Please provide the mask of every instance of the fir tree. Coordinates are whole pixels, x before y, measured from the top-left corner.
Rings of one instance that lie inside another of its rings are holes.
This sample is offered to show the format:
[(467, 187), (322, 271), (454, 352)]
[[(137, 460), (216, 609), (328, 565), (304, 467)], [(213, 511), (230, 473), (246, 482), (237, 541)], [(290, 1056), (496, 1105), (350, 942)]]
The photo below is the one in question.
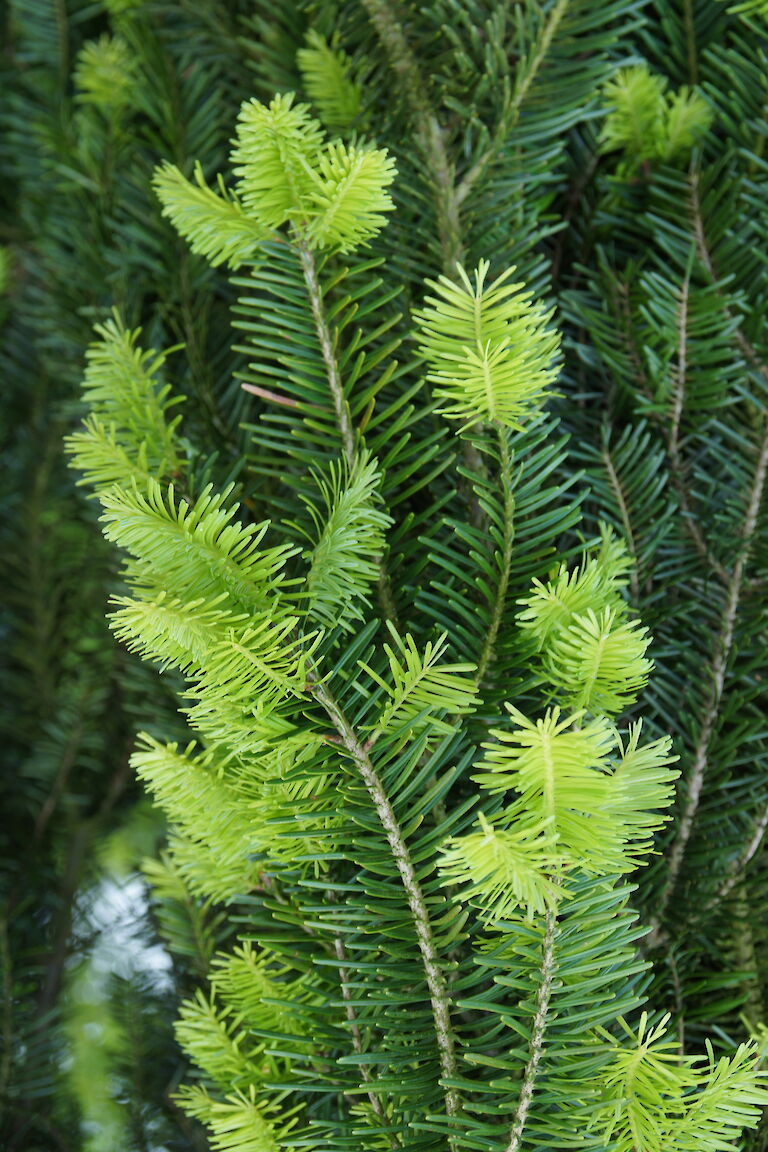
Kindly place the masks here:
[[(321, 1146), (356, 1147), (733, 1147), (741, 1122), (753, 1122), (754, 1047), (740, 1048), (747, 1031), (764, 1036), (764, 512), (766, 4), (554, 0), (525, 4), (432, 4), (110, 0), (106, 7), (37, 0), (7, 6), (15, 58), (3, 155), (22, 225), (6, 232), (9, 487), (7, 627), (15, 656), (4, 685), (10, 708), (8, 875), (58, 908), (58, 963), (85, 944), (69, 928), (76, 887), (93, 875), (91, 845), (120, 812), (92, 821), (115, 742), (129, 742), (123, 700), (149, 730), (134, 763), (175, 827), (168, 853), (148, 862), (158, 926), (172, 946), (184, 1007), (178, 1036), (199, 1061), (184, 1106), (213, 1128), (213, 1147)], [(126, 1132), (197, 1146), (193, 1126), (141, 1081), (142, 1045), (130, 1018), (163, 1010), (141, 987), (111, 1003), (103, 1061), (89, 1064), (79, 1007), (65, 1032), (33, 1023), (39, 920), (13, 893), (6, 910), (4, 1058), (0, 1070), (12, 1140), (79, 1147), (75, 1118), (53, 1104), (58, 1054), (69, 1043), (83, 1112), (96, 1067), (95, 1110), (120, 1091)], [(93, 412), (72, 444), (102, 495), (108, 534), (133, 555), (117, 588), (105, 549), (93, 566), (91, 521), (54, 461), (90, 320), (104, 324), (87, 370)], [(441, 962), (452, 1026), (438, 1044), (424, 943), (349, 733), (376, 770), (408, 849)], [(183, 721), (163, 715), (156, 684), (103, 639), (98, 620), (106, 587), (115, 588), (115, 628), (124, 641), (163, 664), (168, 689), (188, 678)], [(562, 793), (541, 788), (534, 773), (535, 735), (591, 748), (588, 765), (564, 751)], [(571, 1074), (604, 1083), (575, 1140), (557, 1120)], [(659, 852), (633, 881), (649, 938), (632, 925), (627, 878), (654, 840)], [(30, 817), (49, 809), (44, 856), (41, 868), (28, 858)], [(69, 845), (87, 867), (60, 883)], [(226, 169), (226, 140), (243, 99), (236, 149)], [(52, 589), (69, 588), (52, 628)], [(674, 736), (675, 769), (663, 763), (666, 734)], [(231, 350), (227, 310), (233, 300), (238, 344)], [(741, 1138), (744, 1149), (765, 1149), (761, 1132)], [(712, 1039), (709, 1065), (690, 1062)], [(670, 822), (658, 814), (676, 791)]]
[[(101, 501), (103, 531), (124, 553), (127, 594), (114, 600), (113, 629), (131, 648), (187, 680), (181, 703), (194, 739), (185, 747), (143, 736), (132, 763), (175, 827), (168, 862), (198, 899), (243, 908), (238, 943), (214, 956), (207, 985), (183, 1004), (176, 1032), (196, 1071), (177, 1097), (187, 1114), (204, 1122), (216, 1149), (339, 1148), (455, 1148), (730, 1149), (768, 1101), (754, 1040), (725, 1055), (682, 1056), (664, 1018), (630, 1024), (645, 1000), (627, 875), (645, 861), (677, 779), (668, 736), (647, 741), (641, 723), (619, 724), (651, 674), (648, 633), (631, 614), (625, 595), (634, 561), (608, 527), (576, 565), (557, 559), (554, 535), (574, 521), (568, 503), (531, 537), (531, 477), (551, 444), (552, 428), (541, 409), (555, 382), (559, 348), (551, 316), (509, 272), (488, 281), (488, 264), (425, 284), (425, 303), (411, 318), (419, 357), (400, 371), (393, 362), (391, 297), (361, 248), (383, 229), (395, 170), (386, 150), (327, 139), (308, 109), (289, 95), (242, 105), (231, 156), (235, 187), (215, 189), (161, 166), (154, 182), (165, 212), (198, 253), (241, 269), (240, 325), (248, 336), (248, 388), (270, 407), (254, 428), (251, 466), (255, 474), (280, 471), (268, 490), (271, 518), (254, 523), (230, 488), (200, 487), (186, 466), (177, 416), (159, 373), (164, 359), (116, 321), (99, 329), (84, 382), (90, 415), (68, 449)], [(466, 449), (468, 492), (412, 456), (401, 413), (420, 385), (423, 401), (406, 409), (406, 427), (435, 427), (439, 443), (454, 420)], [(258, 516), (263, 488), (249, 496)]]

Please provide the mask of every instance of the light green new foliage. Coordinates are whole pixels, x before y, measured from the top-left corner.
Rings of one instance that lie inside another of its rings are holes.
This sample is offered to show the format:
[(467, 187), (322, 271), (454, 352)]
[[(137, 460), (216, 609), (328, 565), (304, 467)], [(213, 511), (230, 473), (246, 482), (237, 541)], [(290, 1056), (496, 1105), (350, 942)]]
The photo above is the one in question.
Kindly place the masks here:
[(294, 104), (293, 95), (276, 96), (267, 107), (254, 99), (242, 105), (231, 160), (236, 181), (234, 195), (227, 194), (222, 177), (218, 176), (219, 194), (209, 188), (197, 167), (193, 184), (168, 163), (158, 169), (153, 182), (164, 212), (196, 252), (207, 257), (215, 265), (226, 262), (234, 268), (257, 257), (260, 241), (277, 238), (286, 223), (310, 249), (347, 252), (369, 241), (380, 231), (393, 204), (388, 189), (396, 173), (389, 154), (378, 149), (324, 140), (324, 132), (306, 105)]
[(155, 172), (154, 183), (155, 189), (164, 206), (164, 211), (175, 227), (188, 241), (192, 251), (204, 257), (215, 267), (224, 263), (234, 270), (255, 256), (261, 243), (270, 235), (270, 231), (247, 215), (234, 195), (227, 192), (222, 177), (218, 176), (218, 193), (209, 187), (199, 164), (195, 166), (192, 181), (187, 180), (175, 165), (166, 162)]
[(556, 365), (560, 336), (549, 326), (553, 315), (532, 299), (522, 283), (508, 283), (515, 268), (510, 268), (486, 287), (490, 263), (482, 260), (472, 279), (462, 267), (457, 268), (459, 283), (444, 277), (426, 284), (437, 296), (426, 296), (425, 307), (414, 313), (420, 352), (427, 364), (427, 380), (436, 386), (435, 395), (444, 403), (441, 414), (463, 421), (464, 430), (484, 420), (519, 429), (523, 418), (540, 408), (559, 371)]
[(206, 877), (205, 894), (217, 900), (226, 900), (233, 891), (249, 892), (257, 883), (257, 867), (252, 857), (257, 844), (254, 822), (241, 799), (216, 772), (216, 765), (210, 753), (195, 753), (194, 743), (181, 752), (175, 744), (164, 745), (143, 733), (131, 764), (169, 820), (189, 842), (216, 845), (217, 850)]
[(393, 521), (382, 509), (378, 494), (381, 478), (375, 464), (363, 451), (356, 458), (351, 473), (346, 466), (331, 465), (327, 479), (320, 474), (314, 475), (322, 501), (321, 507), (309, 498), (305, 499), (315, 529), (312, 549), (304, 553), (309, 565), (306, 583), (310, 616), (329, 627), (352, 628), (356, 620), (364, 619), (364, 608), (370, 606), (369, 592), (379, 577), (379, 562), (385, 546), (385, 531)]
[(647, 630), (635, 622), (622, 620), (622, 607), (605, 607), (597, 615), (591, 608), (583, 615), (574, 615), (569, 625), (553, 637), (543, 661), (546, 678), (572, 707), (586, 707), (595, 712), (613, 714), (619, 713), (636, 700), (639, 691), (646, 684), (653, 662), (644, 656), (650, 640)]
[(315, 183), (313, 169), (319, 158), (323, 141), (322, 127), (312, 116), (308, 105), (294, 104), (293, 96), (276, 96), (268, 107), (255, 100), (245, 103), (240, 111), (231, 159), (243, 204), (248, 212), (265, 227), (273, 232), (292, 219), (306, 219), (309, 215)]
[(74, 72), (74, 80), (78, 101), (95, 105), (109, 113), (117, 113), (130, 103), (137, 81), (136, 60), (129, 46), (122, 37), (105, 35), (96, 40), (85, 44), (78, 55)]
[(334, 41), (330, 43), (314, 29), (310, 29), (306, 36), (305, 47), (298, 51), (296, 59), (302, 75), (303, 85), (324, 124), (330, 129), (347, 129), (353, 124), (360, 111), (362, 95), (362, 85), (353, 77), (349, 57)]
[(302, 1009), (314, 997), (311, 981), (292, 979), (289, 968), (278, 963), (263, 949), (257, 950), (251, 942), (246, 942), (234, 949), (232, 953), (218, 955), (213, 959), (210, 978), (212, 989), (236, 1010), (253, 1035), (262, 1032), (279, 1032), (289, 1035), (306, 1035), (306, 1025)]
[(478, 819), (479, 831), (452, 841), (443, 852), (440, 867), (443, 878), (447, 883), (470, 884), (463, 892), (463, 897), (477, 905), (484, 920), (490, 924), (522, 909), (530, 920), (550, 909), (554, 909), (565, 891), (555, 878), (560, 861), (553, 847), (550, 818), (545, 818), (537, 824), (517, 820), (505, 828), (496, 827), (481, 813)]
[(646, 630), (634, 621), (627, 620), (627, 606), (621, 595), (629, 563), (623, 544), (604, 531), (599, 553), (571, 572), (562, 564), (547, 583), (536, 580), (533, 594), (519, 602), (525, 606), (518, 617), (519, 623), (535, 640), (540, 653), (540, 670), (544, 680), (570, 708), (588, 708), (592, 713), (617, 714), (633, 702), (646, 682), (653, 662), (644, 655), (651, 640)]
[(195, 997), (182, 1003), (175, 1031), (180, 1043), (194, 1052), (196, 1063), (208, 1078), (225, 1089), (232, 1087), (238, 1089), (247, 1088), (260, 1074), (257, 1051), (252, 1047), (246, 1030), (242, 1028), (242, 1019), (228, 1008), (223, 1008), (198, 989)]
[(668, 93), (668, 81), (662, 76), (652, 73), (645, 63), (619, 70), (603, 91), (607, 113), (601, 129), (599, 141), (601, 150), (607, 152), (622, 149), (626, 157), (625, 164), (636, 166), (651, 159), (668, 161), (690, 152), (712, 123), (712, 111), (704, 98), (698, 91), (685, 87), (672, 94)]
[(284, 566), (295, 549), (285, 545), (269, 548), (259, 547), (269, 527), (268, 523), (244, 525), (236, 520), (237, 506), (226, 506), (232, 489), (214, 494), (208, 485), (194, 502), (178, 497), (172, 484), (165, 492), (156, 481), (149, 481), (145, 496), (139, 490), (107, 492), (102, 496), (104, 532), (108, 539), (116, 539), (136, 562), (132, 572), (136, 581), (149, 588), (173, 588), (186, 597), (210, 602), (212, 597), (226, 597), (226, 606), (235, 611), (268, 610), (274, 606), (285, 579)]
[[(489, 795), (503, 794), (510, 804), (494, 822), (495, 836), (482, 843), (474, 836), (454, 840), (443, 864), (448, 876), (473, 880), (472, 895), (480, 901), (487, 917), (503, 918), (511, 906), (511, 895), (479, 882), (484, 850), (490, 880), (496, 869), (491, 867), (499, 842), (499, 825), (503, 822), (506, 842), (528, 872), (530, 889), (524, 898), (529, 910), (541, 913), (550, 904), (559, 882), (574, 868), (605, 875), (630, 871), (650, 845), (650, 834), (662, 822), (657, 810), (670, 804), (675, 773), (670, 771), (670, 740), (664, 739), (642, 748), (643, 776), (626, 763), (618, 733), (607, 720), (598, 717), (582, 725), (582, 714), (561, 716), (559, 708), (549, 709), (543, 718), (534, 722), (508, 704), (515, 728), (491, 730), (496, 742), (485, 744), (486, 754), (474, 778)], [(636, 749), (637, 732), (629, 748)]]
[[(208, 982), (182, 1004), (176, 1035), (194, 1067), (175, 1100), (205, 1126), (214, 1152), (362, 1152), (529, 1152), (579, 1147), (588, 1152), (726, 1151), (768, 1098), (752, 1042), (719, 1059), (683, 1057), (643, 1015), (637, 1032), (624, 1021), (644, 1004), (627, 874), (647, 859), (677, 778), (669, 737), (643, 743), (641, 720), (622, 730), (619, 714), (636, 699), (651, 670), (648, 633), (631, 617), (624, 596), (631, 568), (625, 547), (607, 530), (572, 571), (564, 561), (543, 575), (553, 550), (518, 523), (517, 484), (526, 467), (525, 440), (555, 382), (559, 340), (548, 311), (507, 271), (488, 283), (489, 263), (426, 284), (431, 294), (416, 315), (420, 352), (444, 414), (468, 434), (461, 496), (440, 469), (418, 482), (402, 454), (413, 435), (447, 448), (430, 399), (416, 406), (420, 366), (389, 367), (369, 381), (361, 365), (379, 363), (378, 340), (393, 327), (390, 290), (371, 296), (371, 264), (355, 253), (383, 227), (394, 166), (384, 150), (326, 142), (320, 125), (289, 95), (242, 106), (233, 153), (235, 199), (165, 165), (154, 179), (165, 212), (194, 250), (214, 264), (255, 265), (239, 305), (246, 318), (263, 303), (278, 324), (253, 324), (278, 375), (290, 364), (291, 397), (252, 385), (263, 405), (277, 405), (286, 437), (255, 434), (255, 445), (269, 444), (237, 505), (232, 488), (195, 490), (156, 353), (143, 351), (117, 321), (103, 327), (90, 354), (84, 391), (92, 412), (69, 448), (101, 500), (104, 534), (128, 555), (112, 625), (129, 647), (186, 678), (181, 711), (197, 739), (186, 746), (143, 735), (132, 762), (173, 828), (164, 864), (147, 870), (167, 899), (196, 902), (182, 950), (211, 960)], [(489, 611), (478, 666), (463, 658), (480, 606)], [(215, 901), (231, 934), (221, 945), (200, 928)], [(510, 579), (528, 549), (534, 552), (516, 608)], [(419, 607), (419, 590), (432, 581), (440, 626)], [(495, 559), (477, 579), (462, 550)], [(249, 511), (270, 499), (281, 515), (269, 520)], [(282, 333), (298, 334), (287, 353)], [(379, 298), (383, 316), (365, 312)], [(253, 475), (271, 479), (263, 494)]]
[(754, 1068), (755, 1048), (752, 1042), (740, 1045), (733, 1056), (716, 1059), (710, 1045), (706, 1057), (681, 1057), (676, 1039), (667, 1035), (669, 1015), (650, 1027), (647, 1013), (642, 1014), (636, 1034), (623, 1020), (621, 1025), (630, 1042), (618, 1040), (601, 1029), (600, 1033), (612, 1051), (612, 1059), (604, 1071), (605, 1089), (603, 1102), (592, 1123), (617, 1152), (653, 1152), (671, 1147), (682, 1152), (730, 1152), (743, 1127), (756, 1124), (764, 1101), (763, 1091), (755, 1086)]
[[(209, 1143), (214, 1152), (281, 1152), (281, 1143), (276, 1137), (275, 1128), (257, 1102), (255, 1090), (252, 1086), (247, 1093), (238, 1092), (229, 1094), (222, 1100), (213, 1098), (202, 1088), (185, 1088), (180, 1094), (180, 1100), (188, 1114), (204, 1122), (209, 1130)], [(290, 1129), (290, 1125), (282, 1125), (282, 1131), (287, 1134)]]
[(162, 371), (167, 354), (141, 350), (138, 346), (140, 331), (128, 331), (116, 315), (95, 330), (101, 338), (88, 349), (82, 396), (90, 412), (82, 431), (71, 435), (66, 442), (75, 467), (83, 474), (80, 482), (93, 486), (100, 492), (108, 490), (114, 483), (135, 481), (143, 487), (151, 478), (157, 480), (173, 475), (182, 467), (183, 451), (176, 433), (181, 417), (170, 412), (183, 398), (169, 396), (169, 386), (162, 384)]
[(393, 645), (383, 645), (389, 664), (387, 679), (361, 662), (360, 666), (385, 692), (386, 703), (374, 723), (368, 740), (371, 744), (384, 735), (404, 737), (428, 727), (435, 732), (450, 733), (454, 724), (441, 718), (440, 714), (457, 716), (471, 712), (479, 701), (475, 694), (475, 680), (468, 675), (475, 667), (467, 664), (447, 664), (440, 661), (446, 650), (446, 638), (443, 634), (434, 643), (428, 641), (422, 653), (408, 633), (403, 638), (389, 625)]

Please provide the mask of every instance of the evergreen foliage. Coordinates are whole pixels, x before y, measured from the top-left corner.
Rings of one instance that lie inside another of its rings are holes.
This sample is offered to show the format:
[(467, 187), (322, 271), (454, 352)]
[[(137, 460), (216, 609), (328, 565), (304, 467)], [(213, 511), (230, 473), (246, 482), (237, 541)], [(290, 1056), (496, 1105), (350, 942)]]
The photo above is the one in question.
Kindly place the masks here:
[[(722, 1150), (764, 1151), (765, 911), (765, 770), (766, 176), (768, 28), (763, 0), (485, 2), (190, 0), (10, 0), (1, 199), (18, 217), (0, 236), (6, 526), (3, 530), (7, 791), (0, 949), (4, 986), (0, 1091), (8, 1149), (274, 1149)], [(173, 955), (173, 993), (133, 974), (102, 981), (87, 909), (101, 881), (145, 854), (154, 925)], [(104, 532), (124, 562), (94, 539), (94, 513), (58, 459), (64, 433), (81, 481), (96, 493)], [(85, 421), (71, 401), (92, 324), (83, 394)], [(116, 647), (100, 627), (108, 596)], [(157, 807), (136, 803), (135, 773)], [(153, 855), (163, 820), (171, 825), (165, 850)]]
[[(147, 366), (161, 361), (154, 349), (132, 355), (132, 389), (122, 379), (122, 327), (103, 328), (90, 356), (120, 397), (142, 388), (156, 405), (176, 465), (172, 482), (141, 476), (129, 460), (121, 477), (92, 464), (101, 447), (93, 422), (69, 440), (75, 465), (89, 462), (105, 535), (129, 557), (122, 573), (131, 595), (118, 598), (112, 626), (145, 656), (184, 675), (183, 710), (205, 751), (145, 739), (133, 762), (177, 832), (170, 863), (198, 899), (243, 907), (235, 945), (215, 956), (207, 984), (182, 1003), (175, 1035), (192, 1062), (192, 1080), (175, 1098), (189, 1116), (203, 1121), (216, 1149), (341, 1148), (573, 1148), (630, 1148), (659, 1152), (672, 1140), (684, 1147), (704, 1122), (712, 1149), (733, 1149), (743, 1127), (754, 1127), (768, 1098), (755, 1040), (709, 1063), (669, 1051), (660, 1025), (634, 1033), (624, 1019), (645, 1002), (624, 875), (645, 861), (675, 790), (669, 737), (642, 742), (640, 720), (623, 731), (619, 719), (649, 679), (648, 632), (630, 617), (624, 595), (633, 561), (606, 527), (598, 550), (571, 572), (565, 560), (548, 574), (537, 541), (532, 550), (533, 587), (508, 617), (517, 488), (548, 385), (558, 344), (546, 312), (504, 274), (484, 292), (488, 264), (425, 286), (438, 291), (416, 315), (426, 375), (462, 422), (469, 494), (447, 487), (442, 473), (404, 491), (402, 471), (385, 514), (382, 495), (393, 457), (378, 462), (365, 434), (375, 412), (375, 390), (361, 413), (352, 396), (365, 367), (342, 353), (340, 317), (358, 301), (345, 290), (360, 247), (382, 228), (381, 200), (393, 169), (384, 150), (372, 150), (371, 180), (339, 182), (335, 208), (316, 191), (336, 161), (356, 153), (323, 141), (321, 127), (291, 95), (242, 105), (233, 161), (241, 210), (266, 232), (252, 256), (255, 287), (294, 260), (295, 289), (275, 307), (304, 317), (308, 355), (296, 356), (292, 385), (301, 403), (252, 385), (260, 399), (291, 409), (291, 434), (318, 426), (312, 405), (326, 406), (329, 460), (314, 471), (287, 451), (278, 516), (255, 526), (228, 488), (180, 499), (187, 478), (178, 425)], [(415, 597), (403, 596), (450, 564), (450, 538), (463, 515), (472, 543), (499, 540), (500, 553), (484, 590), (456, 564), (443, 635)], [(164, 210), (183, 232), (189, 225), (187, 187), (160, 179)], [(462, 661), (478, 588), (490, 609), (483, 645)], [(506, 725), (489, 728), (512, 660), (521, 680)], [(452, 519), (442, 514), (424, 531), (415, 511), (437, 479), (431, 510), (452, 504)], [(396, 586), (389, 568), (388, 537), (397, 539)], [(86, 397), (103, 404), (101, 389), (86, 381)], [(591, 935), (603, 942), (585, 971)], [(377, 312), (367, 308), (359, 322), (379, 326)], [(408, 378), (385, 377), (412, 396)], [(147, 463), (151, 448), (139, 443), (133, 454)], [(285, 340), (302, 330), (285, 319)], [(502, 633), (506, 660), (493, 660)]]
[[(2, 8), (2, 266), (6, 274), (1, 305), (3, 520), (0, 540), (3, 716), (0, 929), (3, 980), (2, 1055), (0, 1062), (0, 1144), (10, 1152), (94, 1151), (109, 1138), (127, 1147), (162, 1141), (173, 1152), (202, 1146), (165, 1094), (180, 1072), (171, 1026), (174, 996), (148, 973), (125, 972), (104, 983), (89, 958), (107, 930), (93, 927), (87, 910), (119, 885), (99, 846), (115, 835), (134, 866), (163, 836), (162, 818), (148, 819), (128, 761), (139, 724), (179, 735), (170, 693), (111, 641), (102, 621), (107, 598), (117, 587), (112, 555), (100, 545), (92, 513), (61, 458), (61, 438), (80, 418), (75, 409), (84, 351), (96, 319), (112, 327), (108, 311), (116, 303), (127, 320), (122, 339), (112, 346), (129, 387), (95, 400), (91, 427), (103, 483), (122, 475), (130, 459), (142, 478), (177, 467), (150, 430), (165, 410), (161, 392), (168, 383), (191, 399), (188, 427), (204, 449), (190, 449), (201, 475), (224, 444), (230, 452), (239, 442), (240, 392), (228, 383), (231, 374), (226, 299), (206, 269), (193, 267), (184, 248), (168, 240), (150, 182), (153, 167), (167, 154), (184, 167), (191, 150), (208, 168), (219, 165), (225, 135), (248, 88), (245, 62), (220, 51), (237, 16), (220, 8), (212, 25), (190, 12), (146, 5), (14, 0)], [(184, 339), (188, 355), (142, 368), (164, 374), (150, 406), (144, 388), (138, 409), (130, 392), (131, 330), (150, 313), (152, 330), (168, 349)], [(183, 987), (189, 965), (180, 958), (176, 966)], [(100, 367), (93, 364), (90, 378), (98, 392)]]

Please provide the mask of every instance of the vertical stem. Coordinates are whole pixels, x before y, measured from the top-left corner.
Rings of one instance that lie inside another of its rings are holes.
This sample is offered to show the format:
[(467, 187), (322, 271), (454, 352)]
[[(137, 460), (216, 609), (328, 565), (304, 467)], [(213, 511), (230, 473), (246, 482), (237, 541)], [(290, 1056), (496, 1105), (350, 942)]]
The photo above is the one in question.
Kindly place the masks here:
[(438, 231), (443, 257), (443, 269), (447, 275), (454, 276), (456, 265), (463, 259), (460, 213), (455, 181), (455, 169), (449, 158), (445, 143), (443, 128), (429, 101), (424, 80), (417, 61), (403, 32), (402, 24), (388, 0), (361, 0), (389, 59), (390, 67), (399, 80), (413, 119), (416, 144), (424, 156), (428, 165), (436, 212)]
[(349, 405), (345, 396), (324, 306), (322, 294), (319, 283), (316, 264), (312, 252), (303, 240), (299, 240), (297, 245), (303, 273), (323, 359), (326, 369), (329, 386), (347, 464), (351, 468), (356, 458), (356, 440)]
[[(347, 465), (351, 471), (357, 455), (357, 439), (348, 402), (344, 391), (333, 342), (326, 314), (315, 261), (312, 251), (301, 237), (297, 237), (297, 246), (322, 356), (326, 369), (327, 377)], [(378, 595), (382, 613), (385, 618), (397, 625), (397, 613), (390, 581), (382, 559), (378, 562)]]
[(705, 699), (703, 719), (695, 749), (692, 768), (688, 777), (688, 795), (671, 849), (667, 876), (660, 895), (648, 943), (658, 943), (660, 926), (679, 877), (685, 853), (698, 809), (708, 761), (709, 749), (723, 694), (727, 665), (732, 649), (735, 624), (751, 542), (754, 535), (764, 492), (768, 467), (768, 421), (767, 417), (757, 460), (744, 522), (741, 531), (742, 547), (741, 552), (731, 572), (726, 591), (725, 607), (710, 666), (710, 684)]
[(552, 41), (569, 7), (570, 0), (557, 0), (552, 9), (544, 25), (535, 50), (523, 68), (521, 77), (515, 87), (513, 95), (498, 124), (493, 141), (489, 147), (467, 173), (457, 189), (456, 198), (460, 206), (491, 163), (518, 122), (522, 107), (550, 49)]
[(548, 1013), (556, 967), (554, 948), (557, 922), (555, 912), (549, 908), (546, 914), (540, 973), (541, 977), (537, 997), (537, 1004), (529, 1047), (529, 1056), (507, 1147), (505, 1152), (517, 1152), (521, 1147), (526, 1122), (533, 1096), (540, 1061), (544, 1051), (544, 1042)]

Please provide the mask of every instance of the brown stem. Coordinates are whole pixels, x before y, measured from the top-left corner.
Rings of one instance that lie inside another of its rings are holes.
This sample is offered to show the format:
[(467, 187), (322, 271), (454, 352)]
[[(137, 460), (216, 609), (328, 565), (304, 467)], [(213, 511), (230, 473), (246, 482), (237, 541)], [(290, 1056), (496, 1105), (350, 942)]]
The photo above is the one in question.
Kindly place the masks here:
[(295, 399), (281, 395), (271, 390), (255, 385), (243, 382), (240, 386), (243, 390), (276, 404), (287, 407), (296, 408), (300, 406)]

